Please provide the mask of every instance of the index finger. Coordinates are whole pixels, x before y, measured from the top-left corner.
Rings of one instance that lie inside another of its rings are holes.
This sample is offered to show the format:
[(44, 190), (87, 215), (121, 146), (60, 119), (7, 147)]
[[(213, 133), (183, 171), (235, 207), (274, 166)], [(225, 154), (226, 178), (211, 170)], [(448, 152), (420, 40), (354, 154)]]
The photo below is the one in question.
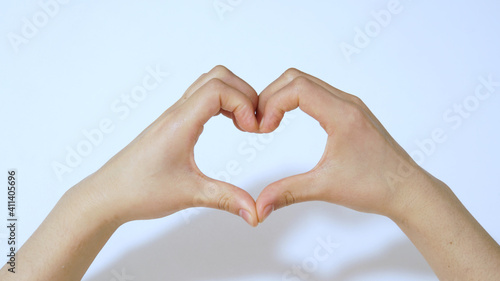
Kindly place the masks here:
[(294, 68), (290, 68), (283, 73), (279, 78), (272, 82), (269, 86), (265, 88), (259, 96), (259, 105), (257, 109), (257, 120), (261, 120), (267, 103), (271, 96), (298, 77), (303, 77), (320, 86), (330, 93), (345, 101), (360, 107), (370, 118), (374, 124), (376, 126), (383, 132), (389, 135), (384, 127), (362, 100), (356, 96), (345, 92), (334, 87), (318, 78)]
[(269, 92), (264, 104), (259, 104), (260, 118), (260, 131), (264, 133), (272, 131), (277, 128), (285, 112), (292, 110), (298, 107), (303, 111), (318, 121), (329, 136), (333, 133), (333, 128), (338, 119), (337, 117), (342, 115), (345, 110), (345, 106), (346, 102), (337, 96), (329, 92), (323, 87), (303, 76), (298, 76), (288, 83), (285, 84), (275, 92)]
[(187, 122), (186, 125), (200, 128), (212, 117), (222, 110), (232, 113), (238, 125), (243, 129), (250, 132), (257, 132), (258, 126), (254, 112), (254, 107), (249, 97), (237, 89), (230, 86), (220, 79), (214, 78), (209, 81), (202, 86), (184, 103), (178, 108), (182, 115), (183, 121)]
[(209, 81), (215, 78), (219, 79), (228, 85), (238, 90), (249, 98), (255, 108), (258, 103), (258, 96), (256, 92), (249, 84), (225, 67), (221, 65), (217, 65), (208, 72), (200, 76), (186, 91), (183, 96), (183, 100), (186, 100), (205, 84)]

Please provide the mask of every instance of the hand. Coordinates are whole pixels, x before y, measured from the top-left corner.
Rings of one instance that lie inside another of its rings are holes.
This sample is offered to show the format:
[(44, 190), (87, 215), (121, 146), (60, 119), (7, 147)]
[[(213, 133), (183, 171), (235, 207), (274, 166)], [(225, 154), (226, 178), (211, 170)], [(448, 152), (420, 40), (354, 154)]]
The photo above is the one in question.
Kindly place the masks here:
[(298, 202), (317, 200), (338, 204), (360, 211), (392, 216), (400, 213), (399, 209), (406, 205), (412, 189), (410, 185), (426, 174), (394, 140), (367, 107), (359, 98), (341, 91), (314, 77), (294, 69), (289, 69), (261, 93), (257, 110), (257, 116), (260, 121), (260, 132), (270, 132), (277, 128), (285, 112), (298, 107), (318, 121), (328, 135), (325, 151), (317, 166), (307, 173), (286, 178), (271, 184), (264, 189), (256, 201), (257, 211), (261, 222), (274, 210)]
[(298, 202), (313, 200), (320, 200), (342, 205), (359, 211), (375, 213), (386, 216), (393, 220), (410, 239), (422, 254), (441, 280), (500, 280), (500, 246), (481, 226), (461, 203), (449, 187), (420, 168), (402, 148), (397, 144), (363, 102), (358, 98), (334, 88), (323, 81), (294, 69), (290, 69), (261, 93), (257, 113), (261, 132), (270, 132), (278, 126), (285, 112), (298, 107), (318, 121), (328, 135), (325, 151), (319, 163), (309, 172), (280, 180), (267, 186), (258, 197), (256, 205), (260, 223), (275, 209)]
[(256, 92), (249, 85), (222, 66), (217, 66), (194, 82), (185, 93), (182, 98), (166, 111), (135, 139), (87, 180), (98, 181), (92, 186), (106, 186), (92, 191), (105, 203), (107, 212), (115, 214), (117, 220), (124, 222), (132, 220), (157, 218), (166, 216), (186, 208), (202, 206), (221, 209), (243, 217), (252, 227), (258, 224), (255, 206), (255, 201), (247, 192), (230, 184), (212, 179), (201, 173), (195, 163), (193, 149), (203, 129), (203, 125), (213, 116), (222, 113), (232, 119), (239, 129), (250, 132), (257, 132), (258, 126), (255, 115), (258, 99)]
[[(499, 280), (500, 247), (467, 211), (449, 188), (419, 167), (391, 137), (367, 107), (358, 98), (338, 90), (318, 79), (294, 69), (288, 71), (265, 89), (259, 98), (250, 86), (223, 67), (217, 67), (202, 76), (185, 92), (184, 96), (100, 169), (67, 192), (36, 231), (17, 253), (17, 261), (31, 270), (18, 272), (14, 278), (6, 264), (0, 271), (1, 279), (80, 280), (102, 247), (121, 224), (131, 220), (163, 217), (188, 207), (202, 206), (222, 209), (241, 216), (253, 227), (264, 220), (272, 210), (294, 203), (311, 200), (321, 200), (346, 206), (361, 211), (381, 214), (393, 219), (412, 241), (442, 280)], [(266, 187), (255, 202), (248, 193), (230, 184), (210, 179), (201, 173), (194, 162), (193, 149), (205, 123), (213, 116), (222, 113), (231, 118), (239, 129), (250, 132), (269, 132), (277, 128), (285, 112), (299, 107), (318, 121), (329, 136), (323, 157), (310, 172), (283, 179)], [(58, 247), (45, 247), (57, 243)]]

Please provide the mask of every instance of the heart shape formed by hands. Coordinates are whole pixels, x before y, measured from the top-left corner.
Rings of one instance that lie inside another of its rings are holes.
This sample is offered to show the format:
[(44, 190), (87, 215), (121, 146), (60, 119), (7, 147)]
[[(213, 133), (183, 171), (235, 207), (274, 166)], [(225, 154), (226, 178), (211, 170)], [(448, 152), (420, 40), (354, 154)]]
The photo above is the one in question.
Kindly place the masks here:
[[(118, 217), (124, 221), (162, 217), (190, 207), (208, 207), (221, 209), (243, 217), (252, 227), (263, 221), (272, 211), (294, 203), (317, 200), (339, 204), (361, 211), (389, 215), (398, 211), (404, 203), (401, 197), (403, 189), (408, 188), (402, 181), (412, 181), (418, 166), (411, 158), (392, 138), (368, 108), (359, 98), (339, 90), (319, 79), (295, 69), (289, 69), (258, 95), (252, 87), (223, 66), (217, 66), (201, 76), (189, 87), (181, 98), (148, 127), (133, 141), (103, 166), (99, 175), (106, 175), (103, 180), (110, 187), (99, 191), (105, 198), (113, 198), (111, 205)], [(309, 172), (282, 179), (266, 186), (255, 201), (246, 191), (231, 184), (207, 177), (198, 168), (194, 160), (194, 147), (203, 130), (204, 124), (212, 117), (220, 113), (232, 119), (236, 127), (243, 131), (254, 133), (269, 133), (277, 128), (285, 113), (298, 107), (318, 121), (328, 135), (325, 151), (319, 163)], [(112, 184), (108, 183), (110, 178), (114, 179)]]
[[(392, 172), (408, 178), (414, 170), (414, 163), (408, 155), (392, 138), (368, 108), (359, 98), (341, 91), (319, 79), (295, 69), (290, 69), (272, 83), (259, 95), (245, 82), (224, 67), (218, 65), (210, 72), (201, 76), (186, 93), (193, 93), (198, 86), (216, 81), (230, 88), (234, 95), (239, 94), (243, 99), (238, 105), (224, 106), (225, 102), (221, 100), (220, 113), (232, 119), (236, 127), (243, 131), (258, 133), (268, 133), (274, 131), (279, 125), (285, 113), (298, 107), (318, 121), (328, 135), (328, 139), (324, 154), (318, 164), (309, 172), (282, 179), (267, 186), (261, 193), (255, 203), (255, 218), (253, 212), (242, 208), (237, 213), (253, 226), (265, 220), (272, 211), (294, 203), (317, 200), (340, 204), (360, 211), (387, 214), (396, 208), (393, 203), (396, 193), (390, 179)], [(218, 209), (231, 210), (232, 199), (238, 196), (229, 194), (218, 201)], [(240, 205), (251, 205), (250, 195), (243, 195), (239, 188)], [(218, 194), (212, 190), (208, 194)]]

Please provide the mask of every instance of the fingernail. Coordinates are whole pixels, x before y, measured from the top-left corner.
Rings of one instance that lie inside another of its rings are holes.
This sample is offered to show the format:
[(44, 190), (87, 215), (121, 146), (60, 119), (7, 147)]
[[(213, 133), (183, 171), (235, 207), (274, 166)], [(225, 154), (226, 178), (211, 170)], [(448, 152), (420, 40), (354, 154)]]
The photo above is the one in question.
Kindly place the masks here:
[(239, 214), (239, 216), (243, 218), (249, 225), (253, 226), (252, 221), (252, 220), (251, 216), (249, 212), (243, 209), (240, 209)]
[(265, 207), (263, 211), (263, 214), (261, 222), (263, 222), (271, 213), (274, 209), (274, 206), (273, 205), (269, 205)]

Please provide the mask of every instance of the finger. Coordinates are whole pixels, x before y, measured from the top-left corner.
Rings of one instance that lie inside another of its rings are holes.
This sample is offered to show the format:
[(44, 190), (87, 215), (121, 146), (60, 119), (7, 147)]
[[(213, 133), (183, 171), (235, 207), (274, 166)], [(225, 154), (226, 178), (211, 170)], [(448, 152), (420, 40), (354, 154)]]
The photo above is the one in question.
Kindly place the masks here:
[[(207, 73), (203, 74), (187, 89), (182, 97), (173, 105), (162, 114), (154, 123), (157, 123), (166, 118), (169, 113), (174, 111), (183, 104), (196, 92), (207, 83), (213, 79), (218, 79), (238, 90), (249, 98), (252, 104), (253, 111), (255, 116), (255, 110), (258, 104), (258, 96), (254, 89), (250, 85), (223, 66), (218, 65)], [(235, 125), (239, 130), (244, 131), (238, 123), (235, 117), (231, 112), (221, 108), (217, 114), (221, 113), (225, 116), (232, 119)]]
[(186, 90), (179, 101), (182, 102), (183, 102), (188, 99), (191, 95), (205, 83), (210, 79), (207, 80), (207, 73), (204, 73), (198, 77)]
[(235, 127), (241, 131), (245, 131), (242, 129), (241, 128), (237, 122), (235, 117), (233, 113), (231, 112), (229, 112), (225, 110), (221, 110), (220, 113), (224, 115), (226, 117), (233, 120), (233, 123)]
[(316, 200), (320, 200), (320, 196), (316, 194), (316, 179), (314, 170), (310, 172), (285, 178), (271, 184), (264, 188), (256, 201), (256, 206), (259, 222), (263, 222), (271, 213), (273, 211), (289, 205), (301, 202)]
[(357, 105), (366, 112), (366, 113), (378, 128), (383, 131), (388, 135), (388, 133), (380, 122), (362, 100), (358, 97), (340, 90), (334, 87), (320, 79), (311, 75), (294, 68), (291, 68), (286, 71), (277, 79), (262, 91), (262, 92), (259, 96), (259, 105), (257, 109), (257, 118), (259, 123), (262, 118), (265, 107), (270, 97), (275, 93), (291, 82), (298, 77), (304, 77), (319, 85), (332, 94), (342, 99), (350, 102)]
[(179, 108), (183, 115), (183, 119), (188, 125), (200, 128), (213, 116), (223, 110), (230, 112), (234, 115), (234, 119), (240, 128), (246, 131), (255, 132), (259, 129), (254, 112), (254, 105), (248, 96), (215, 77), (206, 83), (197, 91)]
[(290, 83), (296, 78), (304, 75), (304, 73), (299, 70), (294, 68), (289, 68), (291, 69), (286, 70), (283, 74), (270, 84), (260, 93), (259, 98), (259, 104), (257, 108), (257, 116), (259, 123), (263, 115), (268, 99), (277, 92), (284, 87)]
[(290, 68), (283, 73), (279, 78), (274, 81), (263, 90), (259, 96), (259, 107), (257, 111), (259, 118), (262, 114), (268, 99), (275, 93), (291, 82), (298, 77), (303, 77), (307, 78), (312, 81), (321, 86), (331, 93), (340, 96), (343, 92), (337, 89), (325, 82), (313, 76), (294, 68)]
[(221, 110), (220, 113), (224, 115), (226, 117), (233, 120), (233, 123), (235, 127), (241, 131), (244, 131), (239, 125), (236, 120), (234, 114), (231, 112), (229, 112), (225, 110)]
[(332, 94), (319, 85), (305, 77), (299, 76), (268, 97), (263, 111), (259, 103), (259, 107), (262, 113), (260, 125), (260, 131), (264, 133), (272, 131), (277, 128), (285, 112), (292, 110), (298, 107), (303, 111), (318, 121), (328, 134), (332, 134), (337, 120), (345, 113), (347, 107), (346, 102), (337, 96)]
[[(224, 66), (218, 65), (208, 72), (199, 77), (188, 89), (183, 96), (180, 101), (183, 103), (195, 92), (202, 86), (210, 80), (215, 78), (219, 79), (243, 93), (248, 96), (252, 103), (254, 110), (258, 104), (258, 96), (255, 90), (247, 83), (243, 80), (237, 76)], [(233, 120), (233, 122), (239, 130), (244, 131), (239, 125), (235, 117), (231, 112), (221, 109), (220, 112), (225, 116)]]
[(208, 207), (223, 210), (239, 216), (245, 220), (250, 225), (255, 227), (258, 223), (257, 213), (255, 209), (255, 202), (251, 195), (247, 192), (231, 184), (224, 182), (212, 179), (206, 177), (204, 186), (202, 187), (200, 192), (196, 196), (194, 200), (194, 207)]
[(257, 107), (258, 101), (258, 96), (255, 90), (247, 83), (224, 66), (218, 65), (208, 72), (199, 77), (186, 91), (182, 98), (186, 100), (199, 89), (205, 84), (209, 81), (215, 78), (222, 80), (225, 83), (238, 90), (244, 94), (248, 96), (255, 108)]

